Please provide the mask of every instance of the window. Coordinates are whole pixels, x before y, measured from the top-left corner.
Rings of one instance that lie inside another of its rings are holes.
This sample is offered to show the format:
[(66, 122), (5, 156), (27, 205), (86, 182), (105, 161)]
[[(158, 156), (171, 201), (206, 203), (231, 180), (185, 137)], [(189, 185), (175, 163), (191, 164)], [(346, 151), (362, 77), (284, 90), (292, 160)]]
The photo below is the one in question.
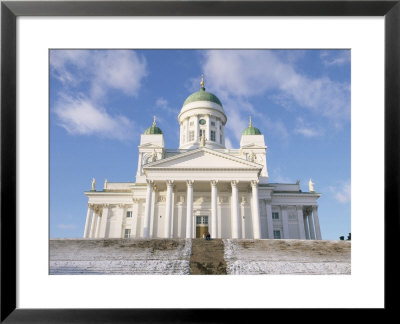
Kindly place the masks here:
[(215, 143), (216, 139), (215, 131), (211, 131), (211, 141), (214, 141)]
[(211, 126), (215, 126), (215, 121), (211, 121)]
[(190, 121), (189, 125), (192, 126), (194, 125), (194, 122), (192, 121)]
[(189, 131), (189, 141), (194, 141), (194, 131)]
[(131, 229), (125, 229), (124, 236), (124, 238), (130, 238), (131, 233)]
[(132, 211), (127, 211), (126, 216), (127, 218), (131, 218), (132, 216)]
[(205, 130), (201, 129), (200, 128), (199, 137), (201, 137), (205, 134)]
[(280, 230), (275, 230), (273, 231), (274, 237), (274, 239), (281, 239), (281, 235)]
[(279, 219), (279, 213), (277, 212), (273, 212), (272, 215), (272, 219)]
[(196, 224), (199, 225), (208, 225), (208, 216), (197, 216), (196, 219)]
[(223, 141), (222, 137), (222, 134), (220, 134), (220, 141), (221, 145)]

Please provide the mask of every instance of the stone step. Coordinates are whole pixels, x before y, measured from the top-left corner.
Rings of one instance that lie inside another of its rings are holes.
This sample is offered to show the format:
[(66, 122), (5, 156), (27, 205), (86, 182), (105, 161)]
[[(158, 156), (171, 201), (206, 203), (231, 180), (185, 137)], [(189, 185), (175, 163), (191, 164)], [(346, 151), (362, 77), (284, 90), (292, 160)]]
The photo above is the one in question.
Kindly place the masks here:
[(192, 239), (192, 252), (190, 258), (190, 275), (202, 274), (206, 274), (217, 275), (226, 274), (226, 264), (224, 258), (224, 244), (222, 239), (213, 239), (209, 240), (199, 239)]

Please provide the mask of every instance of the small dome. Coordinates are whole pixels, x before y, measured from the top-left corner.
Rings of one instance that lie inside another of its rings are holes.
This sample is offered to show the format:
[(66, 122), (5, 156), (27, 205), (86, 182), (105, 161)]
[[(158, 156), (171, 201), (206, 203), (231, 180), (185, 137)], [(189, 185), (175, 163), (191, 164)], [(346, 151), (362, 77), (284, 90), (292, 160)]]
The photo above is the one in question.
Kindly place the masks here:
[(249, 127), (246, 128), (242, 133), (242, 135), (262, 135), (259, 129), (255, 127), (252, 124), (251, 117), (250, 115), (249, 123)]
[(157, 126), (156, 125), (156, 116), (154, 116), (154, 118), (153, 125), (151, 127), (147, 128), (143, 134), (149, 135), (149, 134), (153, 135), (154, 134), (163, 134), (161, 129)]
[(255, 127), (251, 126), (253, 127), (249, 127), (245, 129), (242, 133), (242, 135), (261, 135), (261, 133), (259, 129)]
[(183, 106), (189, 103), (197, 101), (208, 101), (213, 102), (221, 106), (222, 106), (222, 104), (220, 100), (213, 94), (204, 90), (206, 89), (203, 86), (200, 90), (192, 94), (188, 97), (187, 98), (184, 103)]

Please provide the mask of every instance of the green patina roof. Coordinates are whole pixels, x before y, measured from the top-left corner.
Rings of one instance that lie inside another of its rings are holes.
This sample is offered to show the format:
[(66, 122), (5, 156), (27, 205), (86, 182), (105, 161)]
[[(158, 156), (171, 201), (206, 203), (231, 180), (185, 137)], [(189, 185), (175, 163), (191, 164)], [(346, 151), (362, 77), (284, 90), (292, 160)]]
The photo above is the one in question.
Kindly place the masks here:
[(245, 129), (242, 133), (242, 135), (261, 135), (261, 133), (259, 129), (253, 126), (249, 126), (249, 127)]
[(183, 105), (185, 105), (192, 102), (199, 101), (208, 101), (213, 102), (222, 106), (222, 104), (218, 98), (213, 94), (204, 90), (206, 89), (203, 87), (201, 87), (200, 91), (194, 93), (189, 96), (185, 101)]
[(144, 133), (145, 134), (163, 134), (161, 129), (159, 127), (155, 126), (150, 126), (152, 127), (147, 128)]
[(144, 133), (145, 134), (152, 134), (150, 135), (157, 134), (163, 134), (161, 129), (157, 126), (156, 125), (156, 116), (154, 116), (154, 118), (152, 126), (146, 129)]

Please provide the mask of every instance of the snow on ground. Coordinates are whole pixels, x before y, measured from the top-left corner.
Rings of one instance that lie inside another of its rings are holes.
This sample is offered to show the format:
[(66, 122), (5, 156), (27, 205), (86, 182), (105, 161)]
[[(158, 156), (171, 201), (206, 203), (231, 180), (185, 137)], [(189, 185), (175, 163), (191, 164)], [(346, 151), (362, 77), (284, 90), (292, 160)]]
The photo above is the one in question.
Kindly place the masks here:
[(89, 275), (98, 274), (143, 274), (147, 275), (156, 274), (161, 274), (188, 275), (190, 270), (191, 240), (180, 239), (172, 240), (124, 240), (118, 239), (112, 240), (50, 240), (50, 274), (85, 274)]
[(225, 250), (224, 257), (227, 264), (227, 274), (237, 275), (270, 274), (351, 274), (351, 246), (350, 242), (342, 241), (321, 241), (299, 240), (240, 240), (224, 239)]

